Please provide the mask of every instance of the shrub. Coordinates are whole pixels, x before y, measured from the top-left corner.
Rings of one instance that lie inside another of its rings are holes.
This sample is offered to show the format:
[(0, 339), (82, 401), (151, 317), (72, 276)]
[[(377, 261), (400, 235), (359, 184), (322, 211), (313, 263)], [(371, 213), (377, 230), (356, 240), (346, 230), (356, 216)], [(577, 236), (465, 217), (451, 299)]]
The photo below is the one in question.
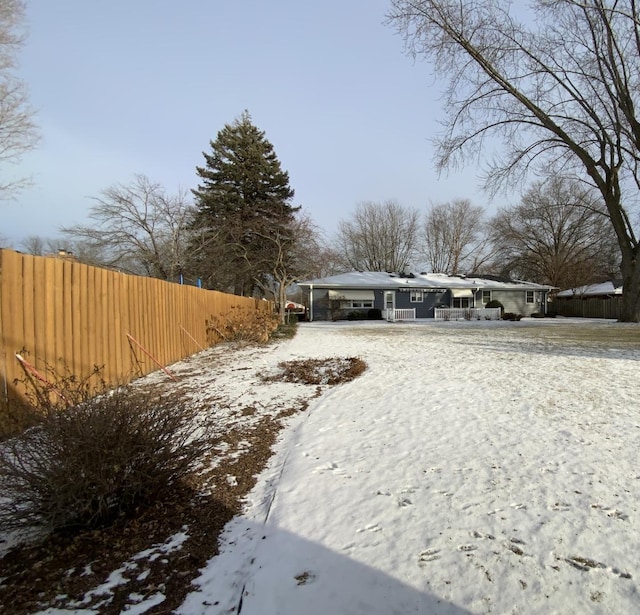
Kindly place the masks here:
[(279, 323), (278, 315), (264, 310), (250, 310), (239, 308), (232, 308), (232, 310), (223, 316), (214, 317), (206, 321), (207, 338), (211, 344), (221, 341), (257, 342), (262, 343), (267, 342)]
[(533, 318), (544, 318), (545, 316), (545, 314), (541, 312), (535, 312), (531, 314), (532, 319)]
[(49, 531), (87, 529), (108, 525), (118, 518), (130, 516), (138, 509), (158, 499), (187, 478), (210, 445), (211, 424), (201, 420), (197, 410), (181, 401), (122, 388), (69, 408), (46, 407), (38, 424), (3, 444), (0, 450), (0, 527), (9, 528), (39, 527)]
[(500, 301), (496, 300), (490, 300), (485, 306), (485, 308), (500, 308), (502, 314), (504, 311), (504, 306)]
[(503, 320), (515, 321), (519, 321), (523, 318), (522, 314), (518, 314), (510, 312), (505, 312), (501, 315)]
[(381, 320), (382, 318), (382, 313), (380, 309), (374, 308), (372, 308), (368, 310), (367, 317), (369, 320)]
[[(14, 384), (21, 384), (24, 390), (24, 399), (13, 399), (0, 403), (0, 440), (16, 435), (37, 424), (42, 420), (43, 412), (79, 404), (106, 390), (107, 386), (103, 374), (103, 368), (95, 365), (90, 373), (83, 377), (79, 377), (74, 374), (65, 366), (59, 367), (61, 373), (48, 363), (41, 368), (45, 380), (34, 378), (32, 374), (25, 370), (24, 377), (15, 379)], [(23, 348), (19, 354), (28, 357), (29, 353)]]
[(361, 320), (365, 320), (367, 317), (367, 313), (363, 311), (360, 311), (355, 310), (348, 312), (346, 318), (350, 321)]
[(299, 320), (294, 320), (287, 323), (280, 323), (270, 337), (271, 341), (287, 339), (291, 339), (296, 336), (298, 325)]

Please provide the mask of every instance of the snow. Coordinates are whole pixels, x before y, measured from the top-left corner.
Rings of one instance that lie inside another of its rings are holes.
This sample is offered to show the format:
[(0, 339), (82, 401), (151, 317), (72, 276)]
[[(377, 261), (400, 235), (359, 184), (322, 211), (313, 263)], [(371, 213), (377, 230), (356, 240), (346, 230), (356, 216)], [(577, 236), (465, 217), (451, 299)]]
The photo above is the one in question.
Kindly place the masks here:
[(227, 526), (220, 555), (211, 560), (179, 612), (183, 615), (230, 613), (254, 614), (487, 613), (631, 613), (639, 610), (637, 541), (640, 472), (635, 461), (640, 440), (637, 369), (640, 347), (626, 342), (623, 326), (604, 321), (585, 323), (606, 335), (614, 330), (616, 343), (572, 342), (570, 320), (511, 323), (303, 323), (296, 338), (280, 347), (273, 358), (361, 355), (370, 367), (364, 375), (321, 396), (283, 432), (275, 455), (248, 499), (245, 514)]
[(440, 289), (471, 288), (480, 289), (507, 290), (549, 290), (554, 287), (519, 280), (501, 281), (492, 277), (469, 277), (462, 275), (449, 275), (441, 273), (400, 274), (383, 272), (355, 271), (298, 283), (301, 287), (332, 288), (383, 288), (392, 289), (400, 287)]
[(619, 283), (615, 283), (612, 281), (608, 281), (599, 284), (589, 285), (561, 291), (557, 295), (558, 297), (569, 298), (576, 296), (582, 297), (587, 296), (614, 295), (622, 295), (623, 289), (622, 285)]
[[(304, 392), (304, 385), (258, 383), (258, 376), (273, 372), (281, 360), (359, 356), (368, 363), (368, 371), (352, 382), (324, 390), (303, 413), (292, 416), (279, 438), (275, 453), (248, 497), (243, 515), (232, 520), (223, 532), (220, 554), (210, 560), (177, 613), (188, 615), (239, 613), (243, 615), (410, 614), (632, 613), (640, 611), (638, 540), (640, 535), (638, 451), (640, 447), (639, 379), (640, 331), (636, 326), (603, 321), (527, 319), (517, 322), (492, 321), (388, 323), (384, 322), (302, 323), (295, 338), (257, 351), (248, 348), (229, 355), (207, 350), (211, 366), (194, 385), (194, 392), (214, 384), (239, 400), (238, 407), (285, 407)], [(141, 613), (163, 599), (157, 594), (127, 611)], [(152, 553), (180, 547), (184, 536), (180, 534)], [(185, 375), (194, 370), (193, 361), (171, 371)], [(86, 612), (48, 609), (48, 615)]]

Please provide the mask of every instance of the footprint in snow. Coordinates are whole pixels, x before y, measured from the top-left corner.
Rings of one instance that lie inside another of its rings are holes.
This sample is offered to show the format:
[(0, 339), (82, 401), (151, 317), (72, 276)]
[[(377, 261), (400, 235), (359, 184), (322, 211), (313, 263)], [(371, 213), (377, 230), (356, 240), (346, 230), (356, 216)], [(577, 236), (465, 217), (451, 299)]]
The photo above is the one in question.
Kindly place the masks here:
[(474, 538), (481, 539), (485, 539), (494, 540), (495, 536), (491, 534), (484, 534), (476, 530), (474, 530), (470, 532), (470, 536)]
[(632, 578), (631, 574), (627, 572), (592, 559), (579, 556), (572, 556), (562, 559), (575, 568), (582, 571), (588, 571), (594, 569), (605, 569), (615, 575), (625, 579), (630, 579)]
[(294, 577), (298, 586), (307, 584), (311, 583), (315, 580), (316, 576), (313, 572), (305, 571)]
[(339, 469), (338, 465), (334, 462), (328, 462), (316, 467), (313, 471), (317, 473), (321, 473), (327, 471), (331, 471), (335, 472), (340, 470)]
[(629, 519), (629, 516), (625, 513), (617, 509), (613, 508), (610, 509), (605, 507), (598, 504), (592, 504), (591, 507), (593, 509), (598, 509), (603, 511), (608, 517), (625, 521)]
[(431, 548), (421, 551), (418, 558), (418, 564), (421, 565), (428, 562), (434, 561), (440, 558), (440, 549)]
[(520, 556), (524, 556), (524, 550), (518, 545), (525, 545), (524, 541), (514, 538), (513, 538), (508, 541), (502, 545), (516, 555)]
[(478, 546), (471, 544), (462, 544), (464, 545), (460, 545), (457, 547), (459, 551), (466, 552), (471, 552), (477, 550)]
[(369, 524), (362, 528), (356, 530), (357, 533), (362, 533), (366, 531), (375, 532), (381, 531), (382, 528), (376, 523), (377, 524)]
[(628, 520), (630, 518), (627, 514), (620, 511), (616, 509), (611, 509), (613, 510), (607, 510), (606, 513), (608, 517), (616, 519), (624, 520)]
[(549, 506), (549, 510), (556, 511), (566, 511), (570, 510), (571, 506), (570, 504), (561, 502), (555, 502), (555, 503)]

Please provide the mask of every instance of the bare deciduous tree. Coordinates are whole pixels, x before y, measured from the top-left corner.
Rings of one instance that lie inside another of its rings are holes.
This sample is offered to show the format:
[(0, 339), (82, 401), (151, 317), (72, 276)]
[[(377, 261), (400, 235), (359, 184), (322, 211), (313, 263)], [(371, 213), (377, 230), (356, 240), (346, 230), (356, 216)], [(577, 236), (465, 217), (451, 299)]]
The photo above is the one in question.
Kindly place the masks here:
[(640, 244), (632, 210), (640, 201), (640, 71), (640, 7), (635, 0), (534, 0), (529, 7), (504, 0), (393, 0), (389, 19), (405, 36), (409, 53), (433, 59), (436, 71), (449, 80), (444, 99), (449, 119), (447, 130), (439, 141), (438, 165), (442, 168), (480, 151), (487, 137), (502, 138), (502, 156), (488, 166), (487, 188), (521, 180), (528, 170), (554, 167), (566, 175), (571, 171), (597, 188), (617, 236), (624, 290), (621, 321), (640, 321)]
[(22, 251), (28, 254), (39, 256), (43, 256), (53, 252), (55, 248), (52, 248), (53, 240), (37, 235), (31, 235), (20, 241), (19, 246)]
[(473, 206), (468, 199), (460, 199), (439, 204), (433, 204), (426, 214), (424, 228), (424, 256), (431, 271), (454, 275), (464, 272), (469, 273), (478, 272), (489, 256), (488, 243), (484, 220), (484, 208), (477, 206)]
[[(25, 38), (22, 28), (24, 17), (24, 2), (20, 0), (0, 0), (0, 161), (10, 163), (18, 163), (22, 155), (33, 148), (39, 139), (33, 118), (34, 112), (30, 106), (27, 89), (24, 83), (14, 75), (17, 53)], [(12, 177), (4, 173), (0, 183), (0, 198), (10, 198), (28, 183), (27, 179)]]
[(350, 221), (339, 222), (336, 244), (336, 251), (345, 266), (351, 269), (366, 271), (392, 271), (401, 272), (406, 269), (415, 255), (419, 231), (419, 214), (417, 210), (406, 208), (393, 201), (387, 201), (383, 203), (367, 202), (359, 204)]
[(145, 175), (137, 175), (130, 185), (117, 184), (104, 190), (101, 197), (95, 198), (96, 203), (91, 209), (89, 217), (94, 223), (90, 226), (76, 226), (62, 229), (63, 233), (101, 256), (103, 265), (167, 280), (175, 280), (187, 269), (187, 246), (190, 238), (188, 228), (193, 211), (185, 190), (169, 196), (160, 184), (152, 183)]
[(564, 289), (599, 282), (611, 277), (617, 266), (616, 258), (618, 254), (614, 234), (601, 201), (595, 198), (593, 192), (582, 185), (556, 177), (546, 182), (537, 182), (524, 194), (521, 204), (500, 210), (491, 223), (494, 243), (497, 249), (495, 264), (503, 273)]
[(296, 281), (305, 278), (316, 276), (319, 269), (318, 258), (322, 251), (322, 245), (321, 236), (318, 228), (309, 215), (300, 210), (295, 213), (292, 221), (282, 231), (276, 230), (269, 232), (258, 231), (255, 235), (265, 242), (265, 253), (269, 257), (257, 268), (258, 272), (268, 267), (268, 274), (256, 276), (255, 282), (263, 290), (264, 294), (273, 296), (280, 317), (280, 321), (284, 323), (288, 288)]

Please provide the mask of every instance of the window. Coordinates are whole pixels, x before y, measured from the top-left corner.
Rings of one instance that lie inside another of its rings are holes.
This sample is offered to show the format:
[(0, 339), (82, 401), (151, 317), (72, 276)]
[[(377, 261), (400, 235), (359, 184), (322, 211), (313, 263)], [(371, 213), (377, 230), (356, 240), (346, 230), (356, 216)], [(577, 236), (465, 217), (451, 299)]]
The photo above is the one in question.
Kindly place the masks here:
[(534, 291), (526, 291), (526, 303), (529, 304), (533, 304), (534, 302)]
[(467, 297), (462, 297), (460, 298), (454, 298), (453, 301), (453, 307), (456, 308), (471, 308), (472, 306), (472, 299)]
[(482, 303), (485, 304), (489, 303), (491, 300), (491, 291), (489, 290), (483, 290), (482, 293)]
[(360, 308), (373, 308), (373, 300), (368, 300), (364, 299), (362, 300), (347, 300), (341, 302), (341, 308), (347, 309)]
[(412, 303), (423, 302), (423, 291), (416, 290), (412, 290), (410, 293), (410, 302)]

